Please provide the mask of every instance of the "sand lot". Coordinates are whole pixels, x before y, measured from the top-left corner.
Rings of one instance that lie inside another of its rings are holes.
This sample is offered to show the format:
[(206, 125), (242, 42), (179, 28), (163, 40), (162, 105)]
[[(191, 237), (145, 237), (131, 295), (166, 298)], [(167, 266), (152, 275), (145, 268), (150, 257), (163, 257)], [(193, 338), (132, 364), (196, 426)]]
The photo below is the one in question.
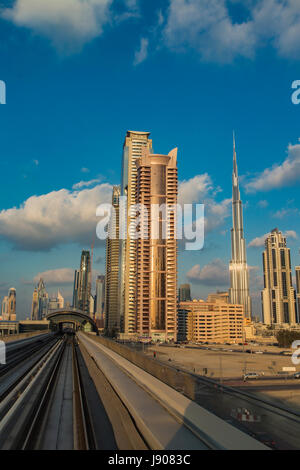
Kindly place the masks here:
[[(196, 349), (167, 347), (163, 346), (154, 346), (148, 350), (147, 355), (153, 355), (154, 350), (158, 360), (200, 375), (204, 375), (204, 368), (207, 368), (207, 377), (219, 380), (221, 379), (225, 381), (223, 382), (236, 387), (243, 387), (244, 390), (262, 397), (265, 397), (277, 404), (289, 407), (300, 412), (300, 380), (291, 379), (289, 380), (266, 380), (250, 381), (243, 383), (242, 378), (244, 371), (249, 372), (257, 372), (269, 377), (278, 377), (278, 372), (282, 371), (282, 367), (296, 367), (296, 371), (300, 371), (300, 365), (296, 366), (292, 363), (292, 357), (286, 356), (236, 352), (215, 351)], [(272, 390), (272, 387), (278, 387), (278, 390)]]
[[(282, 367), (295, 367), (290, 356), (285, 356), (236, 352), (214, 351), (197, 349), (166, 347), (158, 346), (160, 347), (152, 347), (147, 354), (151, 354), (151, 350), (156, 352), (158, 359), (164, 361), (171, 359), (170, 364), (179, 366), (189, 371), (204, 375), (203, 369), (207, 367), (207, 376), (213, 378), (228, 378), (241, 379), (244, 371), (261, 373), (267, 376), (277, 376), (278, 372), (282, 371)], [(296, 366), (296, 370), (300, 372), (300, 366)]]

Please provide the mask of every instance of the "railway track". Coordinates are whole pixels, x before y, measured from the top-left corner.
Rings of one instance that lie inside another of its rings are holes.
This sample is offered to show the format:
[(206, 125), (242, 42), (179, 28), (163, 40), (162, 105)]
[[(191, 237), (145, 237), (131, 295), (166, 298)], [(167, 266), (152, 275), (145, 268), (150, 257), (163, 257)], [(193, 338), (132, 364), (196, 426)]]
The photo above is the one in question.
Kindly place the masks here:
[(12, 389), (13, 390), (18, 384), (31, 370), (53, 346), (58, 340), (58, 336), (50, 335), (42, 341), (39, 340), (29, 345), (24, 345), (24, 351), (21, 345), (18, 345), (15, 351), (13, 351), (8, 360), (6, 365), (0, 368), (0, 404)]
[(82, 380), (78, 358), (78, 348), (74, 337), (65, 336), (46, 350), (42, 349), (31, 368), (6, 394), (0, 403), (0, 449), (24, 450), (43, 449), (66, 449), (87, 450), (96, 448), (93, 426)]

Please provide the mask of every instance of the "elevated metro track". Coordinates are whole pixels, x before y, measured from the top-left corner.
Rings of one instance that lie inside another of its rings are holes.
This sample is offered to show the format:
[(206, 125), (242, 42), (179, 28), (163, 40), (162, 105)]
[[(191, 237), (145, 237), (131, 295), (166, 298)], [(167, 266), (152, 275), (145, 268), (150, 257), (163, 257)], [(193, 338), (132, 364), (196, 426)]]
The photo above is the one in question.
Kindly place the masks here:
[(129, 450), (204, 450), (235, 449), (268, 450), (267, 446), (223, 420), (177, 391), (109, 349), (100, 344), (95, 336), (79, 332), (76, 336), (71, 334), (57, 335), (47, 335), (48, 341), (25, 341), (21, 347), (21, 342), (11, 346), (8, 368), (0, 370), (0, 449), (24, 449)]

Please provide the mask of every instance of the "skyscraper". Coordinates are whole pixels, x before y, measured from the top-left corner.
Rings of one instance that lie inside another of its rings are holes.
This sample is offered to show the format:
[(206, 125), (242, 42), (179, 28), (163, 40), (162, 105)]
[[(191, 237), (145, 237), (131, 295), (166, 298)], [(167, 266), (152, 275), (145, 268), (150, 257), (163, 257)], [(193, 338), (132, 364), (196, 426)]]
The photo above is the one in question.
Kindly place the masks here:
[(297, 296), (297, 322), (300, 323), (300, 266), (298, 266), (294, 269), (296, 269), (296, 278)]
[(38, 285), (34, 290), (32, 299), (31, 320), (40, 320), (44, 318), (48, 313), (49, 302), (49, 298), (43, 279), (40, 279)]
[(11, 321), (15, 321), (16, 319), (16, 290), (15, 288), (11, 288), (9, 289), (8, 298), (8, 310), (9, 320)]
[(46, 290), (45, 284), (43, 280), (44, 279), (40, 279), (38, 286), (39, 307), (38, 319), (40, 320), (44, 318), (48, 314), (49, 296)]
[(266, 239), (265, 244), (265, 250), (263, 254), (264, 288), (262, 295), (262, 306), (264, 323), (269, 325), (274, 324), (296, 324), (296, 313), (295, 290), (292, 284), (292, 276), (291, 267), (290, 250), (286, 245), (286, 238), (276, 227)]
[(191, 301), (191, 293), (190, 284), (181, 284), (179, 288), (179, 293), (178, 298), (179, 302), (182, 302)]
[(103, 275), (99, 275), (96, 280), (96, 295), (95, 302), (96, 300), (95, 313), (95, 319), (100, 321), (103, 322), (104, 318), (104, 312), (105, 292), (105, 276)]
[(80, 270), (75, 270), (74, 277), (73, 294), (73, 300), (72, 304), (74, 308), (78, 309), (79, 307), (78, 301), (79, 283)]
[(32, 301), (31, 315), (31, 319), (32, 321), (36, 321), (38, 320), (39, 308), (39, 301), (38, 290), (36, 287), (33, 292)]
[(49, 301), (48, 312), (49, 313), (53, 312), (64, 307), (64, 299), (59, 290), (58, 290), (56, 298), (55, 296), (50, 297)]
[(111, 216), (108, 226), (108, 236), (106, 242), (106, 264), (105, 287), (105, 304), (104, 308), (105, 312), (105, 328), (110, 332), (120, 332), (120, 315), (118, 298), (119, 294), (119, 253), (120, 249), (119, 232), (119, 210), (120, 186), (113, 186), (112, 205), (114, 212)]
[(8, 296), (4, 296), (2, 303), (2, 313), (1, 315), (3, 320), (9, 320), (8, 311)]
[[(150, 337), (155, 340), (162, 341), (176, 340), (177, 328), (177, 251), (176, 228), (176, 212), (178, 177), (177, 172), (177, 149), (173, 149), (168, 155), (158, 155), (150, 154), (149, 150), (144, 150), (143, 156), (136, 160), (137, 171), (136, 202), (143, 205), (148, 211), (139, 211), (141, 234), (137, 241), (135, 278), (136, 284), (135, 306), (136, 310), (137, 331), (139, 335)], [(158, 207), (169, 208), (158, 213)], [(156, 228), (154, 222), (158, 223)]]
[(241, 304), (244, 308), (244, 313), (246, 318), (251, 318), (251, 301), (249, 293), (249, 275), (246, 256), (246, 244), (244, 236), (242, 202), (240, 198), (239, 183), (236, 153), (235, 139), (234, 137), (233, 156), (233, 175), (232, 179), (233, 189), (232, 211), (233, 215), (233, 227), (231, 231), (231, 237), (232, 257), (230, 263), (230, 286), (229, 295), (231, 304)]
[[(136, 328), (136, 305), (135, 301), (136, 277), (136, 241), (131, 238), (127, 231), (127, 238), (121, 242), (120, 253), (120, 285), (119, 302), (121, 318), (121, 328), (124, 333), (129, 335), (135, 332)], [(127, 196), (126, 212), (122, 209), (119, 217), (124, 217), (128, 228), (132, 220), (130, 213), (130, 206), (136, 204), (136, 191), (137, 169), (135, 163), (136, 159), (142, 156), (142, 149), (148, 149), (152, 154), (152, 141), (149, 137), (150, 133), (146, 132), (128, 131), (125, 140), (123, 150), (121, 185), (121, 196)]]
[(88, 315), (90, 315), (90, 306), (91, 284), (91, 261), (90, 252), (83, 250), (81, 256), (80, 270), (79, 274), (78, 287), (78, 308), (83, 311)]

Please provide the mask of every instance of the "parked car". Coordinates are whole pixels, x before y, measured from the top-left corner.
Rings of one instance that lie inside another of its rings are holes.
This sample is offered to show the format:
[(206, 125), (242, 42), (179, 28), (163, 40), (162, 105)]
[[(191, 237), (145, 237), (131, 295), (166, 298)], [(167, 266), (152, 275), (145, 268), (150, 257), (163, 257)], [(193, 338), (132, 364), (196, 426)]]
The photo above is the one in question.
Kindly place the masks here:
[(262, 351), (255, 351), (255, 354), (264, 354), (264, 352)]
[(257, 380), (259, 378), (259, 374), (255, 372), (251, 372), (247, 373), (243, 375), (243, 379), (244, 381), (249, 380)]

